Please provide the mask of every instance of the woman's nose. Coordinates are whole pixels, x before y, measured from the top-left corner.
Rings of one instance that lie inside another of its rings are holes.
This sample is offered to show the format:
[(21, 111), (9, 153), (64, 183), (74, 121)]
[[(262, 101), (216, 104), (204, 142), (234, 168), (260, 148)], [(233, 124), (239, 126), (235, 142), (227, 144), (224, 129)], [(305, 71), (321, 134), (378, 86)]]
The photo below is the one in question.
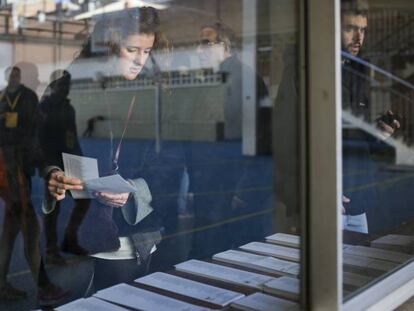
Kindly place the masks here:
[(134, 63), (137, 65), (143, 65), (143, 61), (144, 57), (142, 56), (144, 56), (142, 52), (137, 52), (134, 59)]

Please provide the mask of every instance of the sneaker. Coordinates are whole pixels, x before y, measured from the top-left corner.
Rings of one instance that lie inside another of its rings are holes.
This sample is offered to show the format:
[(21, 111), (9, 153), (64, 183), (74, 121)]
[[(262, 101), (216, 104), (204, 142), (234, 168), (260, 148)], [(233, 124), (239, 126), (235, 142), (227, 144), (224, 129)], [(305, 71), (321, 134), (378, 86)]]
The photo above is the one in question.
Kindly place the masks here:
[(70, 253), (80, 256), (85, 256), (89, 253), (87, 251), (78, 244), (76, 240), (72, 240), (65, 237), (62, 243), (61, 249), (63, 252)]
[(14, 288), (11, 284), (7, 283), (4, 286), (0, 287), (0, 300), (17, 300), (24, 299), (27, 297), (27, 293), (25, 291)]
[(64, 258), (59, 252), (58, 250), (50, 250), (46, 251), (46, 263), (52, 265), (64, 265), (66, 264), (66, 260)]
[(69, 295), (69, 291), (63, 289), (58, 286), (51, 283), (46, 286), (38, 289), (37, 297), (39, 306), (44, 307), (56, 305), (58, 303)]

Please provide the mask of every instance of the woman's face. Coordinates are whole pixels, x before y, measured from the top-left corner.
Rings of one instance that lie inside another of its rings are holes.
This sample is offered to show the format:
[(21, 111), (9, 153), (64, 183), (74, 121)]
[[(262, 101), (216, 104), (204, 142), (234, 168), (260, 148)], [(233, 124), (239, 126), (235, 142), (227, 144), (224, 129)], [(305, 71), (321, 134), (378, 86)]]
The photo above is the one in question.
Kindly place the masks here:
[(155, 38), (155, 34), (132, 34), (127, 37), (124, 41), (120, 49), (119, 60), (117, 66), (118, 73), (127, 80), (134, 80), (141, 71), (149, 55), (154, 43)]

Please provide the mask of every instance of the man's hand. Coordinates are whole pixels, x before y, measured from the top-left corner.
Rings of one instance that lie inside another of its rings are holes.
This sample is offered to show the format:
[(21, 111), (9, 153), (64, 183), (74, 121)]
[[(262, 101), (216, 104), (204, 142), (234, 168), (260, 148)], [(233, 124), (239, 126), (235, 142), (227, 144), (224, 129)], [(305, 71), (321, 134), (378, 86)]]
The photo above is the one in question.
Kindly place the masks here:
[(377, 127), (381, 130), (384, 137), (387, 138), (393, 135), (395, 131), (401, 127), (401, 125), (396, 116), (391, 110), (388, 110), (385, 115), (384, 115), (377, 119)]
[(94, 195), (100, 203), (111, 207), (115, 207), (117, 208), (121, 207), (125, 205), (129, 197), (129, 193), (121, 193), (121, 194), (102, 192), (95, 192)]
[(65, 196), (66, 190), (83, 190), (82, 182), (80, 179), (66, 176), (63, 171), (55, 171), (50, 174), (47, 183), (48, 190), (51, 196), (53, 196), (58, 202), (66, 197)]

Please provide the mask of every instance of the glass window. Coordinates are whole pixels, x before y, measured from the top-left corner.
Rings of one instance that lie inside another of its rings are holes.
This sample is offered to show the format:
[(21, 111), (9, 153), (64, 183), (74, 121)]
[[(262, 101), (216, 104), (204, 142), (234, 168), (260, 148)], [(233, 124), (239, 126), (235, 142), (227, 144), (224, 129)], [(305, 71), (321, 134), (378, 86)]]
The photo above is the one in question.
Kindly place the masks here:
[(380, 1), (353, 1), (341, 0), (342, 81), (343, 187), (342, 207), (343, 233), (343, 288), (345, 300), (378, 281), (412, 260), (414, 236), (412, 200), (413, 170), (412, 125), (413, 83), (412, 31), (413, 17), (412, 6), (407, 3), (399, 6), (393, 3), (386, 4)]
[[(150, 1), (1, 1), (0, 28), (0, 88), (0, 234), (0, 308), (10, 310), (65, 306), (61, 310), (80, 309), (81, 305), (100, 310), (112, 303), (131, 308), (154, 310), (180, 310), (192, 304), (196, 311), (201, 307), (247, 306), (257, 299), (265, 306), (297, 307), (300, 299), (301, 204), (303, 197), (301, 163), (304, 159), (303, 112), (300, 61), (299, 1), (204, 0)], [(397, 117), (404, 113), (393, 109)]]

